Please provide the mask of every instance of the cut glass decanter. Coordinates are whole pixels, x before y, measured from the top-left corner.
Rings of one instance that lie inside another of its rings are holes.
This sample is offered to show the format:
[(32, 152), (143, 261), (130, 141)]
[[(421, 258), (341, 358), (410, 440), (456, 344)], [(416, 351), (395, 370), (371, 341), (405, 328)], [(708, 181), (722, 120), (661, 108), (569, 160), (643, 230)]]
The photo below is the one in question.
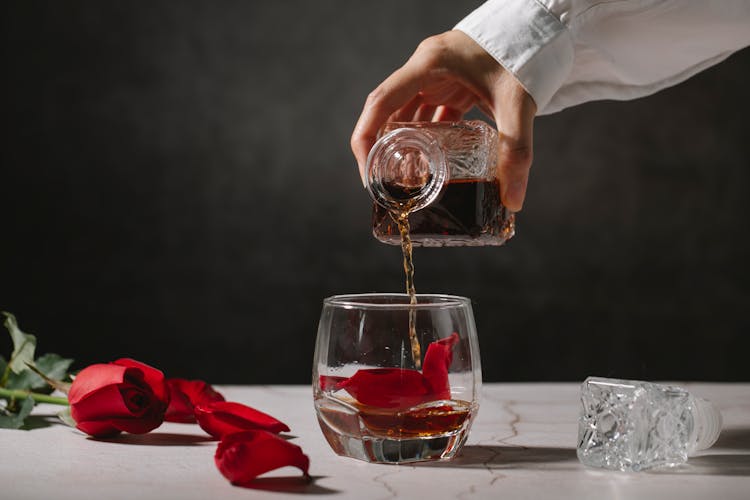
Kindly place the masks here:
[(718, 438), (722, 424), (721, 415), (710, 402), (695, 397), (682, 388), (667, 386), (646, 382), (589, 377), (581, 386), (582, 411), (580, 416), (577, 453), (581, 462), (588, 466), (627, 471), (636, 471), (665, 466), (673, 466), (685, 463), (690, 455), (713, 445)]

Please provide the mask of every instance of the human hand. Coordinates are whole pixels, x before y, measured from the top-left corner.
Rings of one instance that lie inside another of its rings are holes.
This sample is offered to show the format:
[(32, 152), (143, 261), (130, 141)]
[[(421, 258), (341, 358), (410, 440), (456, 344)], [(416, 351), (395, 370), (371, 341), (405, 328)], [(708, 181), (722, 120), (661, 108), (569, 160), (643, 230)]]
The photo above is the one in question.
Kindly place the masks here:
[(351, 146), (363, 178), (368, 153), (376, 141), (378, 131), (387, 121), (453, 121), (461, 119), (469, 110), (476, 106), (495, 120), (499, 133), (499, 149), (498, 176), (503, 204), (513, 212), (521, 210), (524, 201), (533, 152), (533, 120), (536, 113), (536, 104), (519, 82), (479, 45), (462, 32), (453, 30), (424, 40), (405, 64), (391, 75), (369, 94), (351, 138)]

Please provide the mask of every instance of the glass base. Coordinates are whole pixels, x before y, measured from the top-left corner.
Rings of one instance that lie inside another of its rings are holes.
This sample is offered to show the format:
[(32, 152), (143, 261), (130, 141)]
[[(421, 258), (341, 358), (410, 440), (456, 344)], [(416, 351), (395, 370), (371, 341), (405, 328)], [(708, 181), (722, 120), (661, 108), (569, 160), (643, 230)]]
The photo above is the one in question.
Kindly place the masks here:
[(463, 445), (468, 435), (468, 429), (464, 429), (451, 435), (431, 437), (405, 438), (401, 439), (349, 436), (338, 433), (326, 425), (323, 421), (319, 421), (323, 433), (332, 449), (339, 455), (357, 459), (372, 463), (399, 464), (418, 462), (422, 461), (449, 460), (457, 454)]
[(354, 402), (330, 397), (324, 397), (316, 400), (316, 411), (321, 429), (330, 446), (337, 454), (373, 463), (384, 463), (397, 464), (423, 461), (446, 460), (455, 456), (466, 441), (476, 408), (467, 402), (446, 400), (433, 402), (411, 408), (399, 410), (356, 406)]

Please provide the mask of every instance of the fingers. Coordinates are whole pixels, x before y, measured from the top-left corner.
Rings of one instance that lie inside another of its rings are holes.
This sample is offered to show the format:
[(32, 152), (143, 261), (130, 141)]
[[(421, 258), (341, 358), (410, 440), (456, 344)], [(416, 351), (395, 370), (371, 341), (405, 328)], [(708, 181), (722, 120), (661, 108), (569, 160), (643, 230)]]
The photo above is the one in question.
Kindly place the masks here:
[[(425, 102), (425, 97), (420, 93), (388, 118), (389, 122), (433, 121), (456, 121), (461, 119), (468, 110), (472, 108), (475, 103), (476, 98), (464, 90), (465, 95), (459, 96), (449, 96), (452, 98), (441, 101), (432, 99), (428, 102)], [(440, 104), (440, 102), (448, 102), (451, 104)]]
[(403, 122), (412, 121), (415, 114), (423, 102), (421, 94), (418, 94), (409, 101), (409, 102), (400, 108), (389, 117), (387, 121), (398, 122)]
[(351, 138), (351, 147), (358, 164), (360, 174), (364, 180), (364, 169), (368, 153), (376, 141), (378, 131), (391, 115), (417, 97), (420, 88), (421, 72), (414, 64), (408, 63), (392, 74), (369, 95)]
[(461, 110), (446, 106), (441, 105), (437, 107), (433, 117), (433, 121), (457, 121), (461, 119), (465, 113)]
[(413, 121), (432, 121), (436, 111), (437, 107), (434, 105), (422, 104), (414, 115)]
[(499, 147), (498, 176), (501, 188), (501, 201), (509, 210), (516, 212), (521, 210), (524, 202), (530, 169), (533, 157), (533, 122), (536, 112), (536, 106), (533, 100), (514, 79), (509, 89), (504, 89), (500, 92), (501, 96), (495, 96), (495, 118), (499, 134)]

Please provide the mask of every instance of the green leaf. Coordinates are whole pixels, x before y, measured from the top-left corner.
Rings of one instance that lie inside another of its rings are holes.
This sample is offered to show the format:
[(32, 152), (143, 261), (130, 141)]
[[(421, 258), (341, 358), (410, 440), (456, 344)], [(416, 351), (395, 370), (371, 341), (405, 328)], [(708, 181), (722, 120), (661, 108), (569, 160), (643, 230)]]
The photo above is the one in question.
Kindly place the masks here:
[(8, 366), (12, 372), (19, 374), (27, 368), (26, 363), (33, 363), (36, 344), (36, 336), (22, 332), (19, 327), (15, 317), (13, 314), (3, 311), (2, 313), (5, 317), (4, 325), (10, 334), (13, 342), (14, 348)]
[(3, 374), (5, 371), (7, 367), (7, 363), (3, 356), (0, 355), (0, 374)]
[[(54, 381), (63, 381), (68, 375), (67, 370), (73, 362), (73, 359), (65, 358), (53, 353), (48, 353), (38, 358), (34, 363), (34, 367), (48, 378)], [(49, 390), (50, 393), (52, 389), (49, 383), (27, 366), (25, 366), (25, 370), (18, 374), (13, 373), (9, 374), (5, 387), (12, 389), (40, 391)]]
[(17, 374), (12, 372), (8, 374), (8, 377), (4, 387), (8, 389), (25, 390), (30, 390), (39, 387), (38, 381), (40, 380), (44, 382), (39, 376), (27, 368), (27, 369)]
[(34, 400), (30, 397), (26, 397), (18, 406), (17, 411), (12, 411), (7, 407), (2, 411), (0, 411), (0, 428), (14, 429), (18, 429), (22, 427), (26, 418), (31, 412), (34, 406)]
[(64, 380), (68, 375), (68, 370), (74, 360), (70, 358), (64, 358), (57, 354), (52, 353), (48, 353), (41, 356), (35, 360), (34, 364), (38, 370), (45, 374), (48, 378), (60, 380)]
[(67, 425), (75, 428), (77, 424), (76, 423), (71, 414), (70, 407), (66, 407), (64, 410), (60, 411), (57, 415), (60, 420)]

